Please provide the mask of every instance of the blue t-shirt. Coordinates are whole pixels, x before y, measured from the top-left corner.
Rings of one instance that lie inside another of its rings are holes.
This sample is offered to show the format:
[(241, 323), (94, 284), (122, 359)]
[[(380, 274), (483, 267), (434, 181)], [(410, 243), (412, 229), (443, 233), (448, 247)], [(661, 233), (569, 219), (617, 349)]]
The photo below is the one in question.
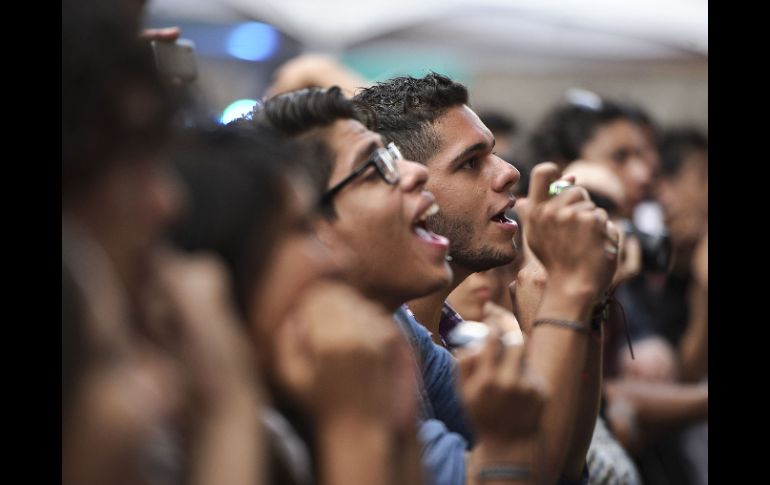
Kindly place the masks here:
[[(433, 343), (430, 334), (425, 327), (418, 323), (412, 313), (403, 305), (393, 315), (395, 321), (406, 335), (418, 358), (422, 377), (421, 402), (418, 426), (418, 436), (422, 449), (422, 461), (428, 483), (432, 485), (464, 485), (466, 472), (465, 467), (465, 453), (472, 448), (474, 441), (472, 429), (455, 384), (455, 373), (456, 363), (453, 356), (444, 348)], [(588, 468), (584, 468), (583, 475), (579, 481), (559, 480), (559, 485), (588, 484)]]
[(470, 426), (454, 384), (455, 361), (447, 350), (434, 344), (427, 330), (416, 321), (409, 311), (402, 307), (394, 313), (394, 319), (407, 337), (418, 359), (422, 379), (418, 433), (422, 453), (421, 457), (427, 483), (434, 485), (464, 485), (466, 472), (465, 467), (465, 454), (473, 442)]
[(468, 448), (472, 447), (474, 442), (470, 423), (455, 385), (455, 373), (456, 363), (453, 356), (444, 348), (434, 344), (427, 329), (418, 323), (410, 311), (401, 306), (394, 314), (394, 318), (407, 336), (417, 355), (419, 362), (424, 390), (422, 397), (422, 419), (429, 419), (434, 418), (444, 423), (448, 430), (459, 434), (468, 442)]

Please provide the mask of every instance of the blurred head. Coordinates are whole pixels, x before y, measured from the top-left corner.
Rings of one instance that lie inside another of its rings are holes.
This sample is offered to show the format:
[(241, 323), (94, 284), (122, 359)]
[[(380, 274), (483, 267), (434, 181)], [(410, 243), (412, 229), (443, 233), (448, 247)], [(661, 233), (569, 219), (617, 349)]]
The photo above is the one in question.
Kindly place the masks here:
[(237, 306), (247, 323), (265, 361), (270, 361), (272, 336), (304, 289), (332, 269), (330, 259), (313, 232), (313, 219), (316, 213), (316, 192), (307, 181), (299, 164), (299, 158), (307, 154), (280, 134), (266, 128), (214, 127), (190, 132), (175, 154), (175, 166), (187, 187), (189, 207), (185, 214), (173, 228), (172, 240), (184, 249), (191, 251), (212, 251), (223, 259), (228, 269)]
[[(156, 75), (149, 52), (138, 42), (139, 5), (131, 1), (64, 0), (62, 4), (62, 217), (102, 247), (129, 292), (138, 292), (150, 267), (150, 255), (177, 207), (175, 184), (159, 161), (159, 152), (171, 130), (174, 107)], [(116, 311), (108, 323), (101, 320), (95, 309), (100, 302), (109, 308), (116, 298), (105, 298), (84, 283), (92, 273), (102, 277), (101, 269), (80, 263), (79, 254), (70, 254), (63, 232), (63, 261), (62, 296), (62, 483), (85, 485), (106, 483), (123, 484), (147, 482), (141, 459), (152, 432), (169, 416), (174, 405), (174, 375), (170, 363), (157, 353), (147, 352), (133, 345), (118, 349), (109, 346), (97, 335), (100, 324), (116, 335), (129, 330), (122, 326), (127, 315)]]
[(62, 9), (62, 201), (63, 213), (85, 229), (106, 251), (129, 290), (139, 286), (147, 270), (149, 252), (178, 209), (178, 194), (174, 179), (160, 161), (161, 150), (171, 131), (175, 107), (156, 73), (148, 47), (138, 41), (137, 6), (132, 2), (101, 2), (93, 0), (78, 2), (66, 0)]
[[(645, 140), (645, 144), (642, 156), (647, 162), (653, 173), (653, 179), (659, 175), (660, 167), (660, 155), (658, 149), (660, 133), (660, 129), (648, 113), (638, 105), (626, 103), (623, 106), (630, 119), (636, 123), (641, 129)], [(653, 193), (648, 193), (647, 196), (652, 197)]]
[(511, 162), (512, 160), (513, 139), (519, 129), (516, 120), (509, 116), (496, 111), (483, 111), (478, 113), (479, 117), (484, 124), (493, 134), (496, 141), (495, 150), (505, 160)]
[(510, 262), (515, 255), (512, 238), (518, 226), (505, 217), (505, 211), (515, 203), (510, 192), (519, 177), (518, 170), (494, 154), (495, 139), (491, 132), (468, 106), (468, 93), (464, 86), (436, 73), (432, 73), (422, 78), (398, 77), (363, 90), (353, 99), (362, 103), (376, 115), (367, 119), (370, 128), (379, 132), (388, 142), (392, 141), (401, 147), (406, 157), (425, 165), (430, 175), (426, 187), (435, 195), (441, 210), (427, 220), (430, 229), (449, 238), (453, 269), (458, 273), (458, 282), (470, 273), (482, 271)]
[(582, 105), (570, 104), (559, 106), (548, 114), (532, 136), (530, 142), (530, 155), (534, 163), (552, 161), (563, 167), (572, 162), (579, 159), (604, 165), (611, 170), (621, 179), (626, 195), (626, 201), (622, 209), (625, 215), (629, 216), (634, 206), (649, 195), (655, 171), (652, 160), (649, 155), (649, 142), (644, 130), (638, 123), (636, 118), (623, 107), (608, 101), (602, 101), (600, 105), (590, 107)]
[[(419, 164), (395, 157), (391, 160), (399, 172), (399, 179), (392, 184), (388, 182), (374, 163), (368, 163), (363, 171), (349, 179), (333, 196), (324, 199), (327, 217), (320, 222), (318, 229), (319, 236), (333, 252), (348, 281), (369, 297), (394, 309), (405, 301), (431, 293), (449, 284), (451, 272), (445, 261), (447, 241), (427, 231), (423, 219), (433, 206), (434, 197), (424, 190), (428, 172)], [(383, 137), (365, 128), (353, 108), (353, 103), (342, 96), (338, 88), (328, 90), (312, 89), (282, 95), (267, 101), (263, 109), (254, 115), (253, 121), (266, 123), (289, 135), (319, 147), (325, 159), (316, 162), (314, 180), (321, 191), (327, 191), (349, 177), (355, 170), (374, 158), (384, 148)]]
[(695, 243), (704, 233), (708, 217), (708, 141), (706, 136), (696, 129), (681, 129), (666, 134), (661, 141), (661, 155), (662, 163), (661, 178), (658, 185), (658, 199), (663, 208), (666, 225), (670, 233), (673, 245), (680, 246)]

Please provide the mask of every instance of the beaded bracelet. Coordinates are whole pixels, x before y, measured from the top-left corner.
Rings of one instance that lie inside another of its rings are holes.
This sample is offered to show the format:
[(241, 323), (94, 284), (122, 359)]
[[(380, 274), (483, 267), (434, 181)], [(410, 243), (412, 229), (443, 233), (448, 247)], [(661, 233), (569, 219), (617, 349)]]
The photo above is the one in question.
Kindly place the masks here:
[(531, 472), (530, 467), (512, 464), (503, 463), (499, 464), (495, 464), (482, 466), (477, 473), (476, 478), (478, 481), (495, 480), (509, 480), (514, 481), (527, 480), (531, 480)]
[(549, 324), (558, 326), (578, 331), (578, 332), (588, 334), (591, 332), (591, 329), (587, 326), (579, 322), (561, 319), (545, 318), (540, 318), (533, 321), (533, 326), (537, 326), (541, 324)]

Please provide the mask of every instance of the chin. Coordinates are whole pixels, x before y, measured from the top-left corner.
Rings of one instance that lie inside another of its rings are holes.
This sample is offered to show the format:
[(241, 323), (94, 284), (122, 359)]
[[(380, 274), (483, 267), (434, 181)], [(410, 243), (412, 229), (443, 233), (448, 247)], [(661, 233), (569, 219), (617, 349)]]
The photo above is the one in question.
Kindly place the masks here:
[(434, 273), (431, 278), (427, 278), (424, 273), (420, 278), (415, 278), (413, 281), (421, 280), (419, 286), (416, 284), (412, 295), (408, 300), (420, 298), (424, 297), (445, 289), (452, 283), (452, 272), (447, 267), (448, 271), (445, 271)]

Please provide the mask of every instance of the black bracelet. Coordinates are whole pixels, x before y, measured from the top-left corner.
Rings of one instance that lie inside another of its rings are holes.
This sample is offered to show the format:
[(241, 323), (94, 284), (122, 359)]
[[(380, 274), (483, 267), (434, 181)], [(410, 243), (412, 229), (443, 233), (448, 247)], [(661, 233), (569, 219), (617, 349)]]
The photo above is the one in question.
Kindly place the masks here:
[(596, 306), (592, 315), (590, 323), (591, 329), (595, 334), (599, 335), (601, 332), (602, 325), (608, 320), (609, 316), (609, 304), (610, 302), (608, 297), (604, 297)]
[(591, 328), (579, 322), (567, 320), (560, 319), (544, 318), (538, 318), (533, 323), (533, 327), (542, 324), (549, 324), (571, 329), (585, 334), (589, 334), (591, 332)]
[(525, 466), (510, 464), (494, 464), (494, 465), (481, 466), (476, 476), (477, 481), (496, 480), (531, 480), (531, 471), (529, 467)]

